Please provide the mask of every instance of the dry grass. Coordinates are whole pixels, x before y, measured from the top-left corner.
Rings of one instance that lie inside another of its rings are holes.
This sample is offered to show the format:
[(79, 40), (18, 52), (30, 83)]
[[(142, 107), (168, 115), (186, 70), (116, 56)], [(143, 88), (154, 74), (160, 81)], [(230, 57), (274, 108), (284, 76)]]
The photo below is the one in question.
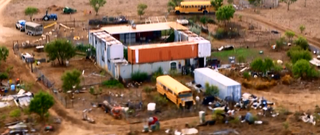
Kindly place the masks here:
[(293, 79), (290, 75), (285, 75), (285, 76), (281, 78), (281, 80), (282, 84), (289, 85), (292, 83)]
[(259, 90), (263, 90), (268, 89), (272, 87), (277, 85), (277, 82), (273, 80), (269, 81), (260, 79), (250, 80), (245, 79), (242, 83), (243, 86), (247, 88), (253, 88)]

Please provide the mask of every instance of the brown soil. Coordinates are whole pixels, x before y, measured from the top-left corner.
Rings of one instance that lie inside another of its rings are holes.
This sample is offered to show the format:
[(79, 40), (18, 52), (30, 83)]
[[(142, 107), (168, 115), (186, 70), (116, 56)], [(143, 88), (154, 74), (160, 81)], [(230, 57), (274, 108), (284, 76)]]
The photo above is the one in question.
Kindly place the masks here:
[[(15, 30), (13, 23), (20, 19), (29, 19), (29, 17), (23, 15), (23, 11), (26, 5), (32, 5), (39, 8), (41, 12), (34, 16), (41, 17), (44, 13), (46, 8), (56, 6), (50, 12), (59, 14), (59, 20), (65, 21), (69, 21), (74, 19), (83, 20), (96, 17), (93, 15), (85, 15), (84, 11), (92, 10), (87, 1), (83, 0), (77, 1), (59, 1), (59, 5), (53, 0), (48, 0), (44, 2), (26, 0), (22, 2), (17, 0), (0, 0), (0, 11), (4, 14), (0, 14), (0, 18), (7, 18), (0, 20), (0, 42), (10, 48), (10, 55), (6, 62), (2, 62), (1, 72), (10, 65), (14, 66), (12, 78), (18, 77), (27, 82), (33, 83), (33, 92), (39, 91), (40, 89), (47, 90), (46, 87), (39, 83), (35, 83), (36, 75), (32, 74), (27, 66), (16, 56), (12, 53), (12, 42), (19, 37), (19, 41), (32, 40), (26, 35)], [(255, 23), (263, 30), (277, 29), (282, 32), (288, 28), (292, 29), (298, 33), (298, 26), (303, 24), (307, 27), (306, 32), (309, 41), (316, 45), (320, 45), (315, 38), (319, 38), (317, 23), (319, 21), (316, 18), (318, 14), (318, 2), (314, 0), (307, 1), (307, 11), (301, 6), (303, 1), (299, 1), (291, 5), (291, 10), (287, 12), (285, 6), (281, 3), (279, 8), (271, 10), (261, 10), (261, 14), (255, 14), (249, 11), (237, 11), (237, 14), (243, 15), (243, 20), (247, 22)], [(60, 102), (56, 102), (54, 107), (49, 112), (54, 116), (62, 117), (63, 121), (56, 134), (66, 135), (71, 134), (107, 134), (114, 133), (123, 134), (130, 130), (135, 130), (140, 131), (143, 124), (128, 124), (118, 121), (112, 121), (113, 119), (106, 114), (103, 114), (101, 110), (95, 109), (88, 115), (99, 121), (94, 125), (89, 124), (81, 120), (81, 109), (89, 107), (89, 105), (81, 106), (79, 101), (77, 106), (78, 110), (72, 109), (66, 109)], [(313, 82), (300, 82), (290, 86), (282, 85), (278, 85), (266, 91), (260, 91), (243, 88), (243, 92), (248, 92), (253, 93), (259, 96), (263, 96), (270, 100), (275, 102), (277, 106), (282, 106), (292, 111), (303, 110), (313, 110), (315, 105), (319, 103), (317, 99), (320, 95), (318, 81)], [(243, 134), (287, 134), (283, 127), (283, 123), (286, 119), (290, 123), (289, 130), (297, 134), (306, 134), (319, 132), (316, 126), (295, 121), (290, 118), (285, 119), (275, 118), (267, 118), (269, 124), (260, 126), (252, 125), (229, 126), (221, 124), (216, 126), (200, 128), (205, 132), (211, 132), (215, 130), (230, 128), (234, 128)], [(105, 15), (113, 16), (114, 15), (125, 15), (136, 19), (136, 7), (138, 3), (146, 3), (150, 7), (157, 7), (155, 8), (148, 8), (145, 16), (160, 15), (165, 15), (167, 1), (149, 1), (145, 0), (139, 1), (120, 0), (118, 1), (108, 1), (107, 5), (100, 10), (100, 16)], [(59, 85), (60, 76), (65, 70), (75, 68), (82, 70), (89, 70), (88, 73), (98, 71), (94, 66), (86, 67), (81, 66), (83, 62), (87, 65), (91, 64), (83, 60), (76, 60), (70, 67), (52, 71), (49, 65), (44, 64), (42, 68), (46, 74), (52, 74), (52, 78), (58, 87)], [(182, 128), (185, 123), (196, 123), (199, 117), (188, 117), (186, 118), (179, 118), (165, 121), (161, 121), (162, 129), (171, 127)], [(56, 11), (57, 7), (64, 7), (62, 6), (77, 7), (78, 13), (71, 15), (61, 15), (62, 10)], [(271, 56), (278, 55), (277, 58), (283, 57), (283, 53), (271, 52), (266, 49), (266, 54)], [(92, 95), (86, 94), (77, 96), (80, 98), (85, 97), (89, 99), (93, 99)], [(215, 41), (220, 45), (227, 44), (228, 41)], [(249, 40), (255, 40), (251, 36), (256, 35), (251, 33)], [(295, 17), (305, 17), (306, 19), (298, 19)], [(286, 26), (286, 22), (290, 22), (290, 26)], [(96, 80), (96, 78), (90, 78), (87, 80)], [(237, 44), (236, 40), (233, 44)], [(157, 134), (164, 134), (162, 132)]]

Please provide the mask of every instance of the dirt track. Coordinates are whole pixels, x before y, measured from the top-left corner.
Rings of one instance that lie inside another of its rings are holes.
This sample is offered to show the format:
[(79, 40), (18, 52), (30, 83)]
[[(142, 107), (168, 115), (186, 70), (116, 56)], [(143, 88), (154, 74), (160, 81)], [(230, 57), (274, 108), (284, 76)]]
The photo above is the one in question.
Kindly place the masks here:
[[(239, 15), (243, 15), (241, 16), (246, 17), (252, 19), (269, 26), (273, 27), (279, 31), (282, 32), (286, 32), (284, 31), (289, 30), (293, 31), (291, 29), (284, 27), (279, 24), (274, 23), (269, 19), (267, 19), (258, 15), (257, 15), (250, 13), (242, 11), (238, 11), (234, 14)], [(320, 42), (315, 39), (308, 36), (304, 36), (307, 38), (308, 42), (315, 46), (319, 51), (320, 47), (319, 49), (320, 46)], [(297, 38), (297, 35), (296, 36)]]
[[(63, 118), (62, 128), (59, 134), (63, 135), (76, 134), (82, 134), (80, 135), (89, 134), (94, 134), (101, 133), (105, 134), (112, 133), (125, 134), (123, 133), (131, 128), (129, 127), (138, 128), (142, 128), (142, 124), (130, 125), (92, 125), (82, 121), (78, 115), (74, 114), (71, 110), (67, 110), (59, 103), (61, 102), (56, 102), (56, 105), (50, 110), (51, 114), (56, 115)], [(11, 49), (10, 50), (10, 54), (9, 58), (7, 62), (14, 66), (17, 70), (17, 74), (21, 74), (21, 79), (32, 81), (34, 82), (34, 76), (25, 66), (18, 58), (16, 58)], [(0, 20), (0, 42), (7, 43), (7, 48), (11, 48), (10, 41), (14, 39), (16, 35), (24, 35), (18, 32), (11, 28), (4, 27)], [(271, 26), (279, 30), (279, 31), (283, 31), (288, 30), (284, 27), (282, 27), (277, 24), (272, 23), (266, 19), (263, 18), (257, 15), (253, 15), (249, 13), (239, 11), (235, 14), (241, 14), (245, 17), (250, 17), (248, 18), (254, 19), (269, 26)], [(170, 127), (177, 125), (184, 125), (188, 121), (194, 121), (198, 119), (198, 117), (194, 117), (190, 118), (183, 118), (165, 121), (162, 121), (162, 128)], [(0, 12), (1, 12), (10, 1), (11, 0), (0, 0)], [(309, 37), (307, 37), (310, 43), (311, 43), (320, 47), (320, 43)], [(283, 100), (282, 98), (289, 96), (286, 94), (282, 94), (275, 96), (275, 100)], [(35, 89), (46, 89), (42, 84), (38, 83), (35, 85)], [(295, 104), (289, 98), (288, 100), (289, 104)], [(259, 92), (259, 94), (267, 94), (267, 92)], [(299, 97), (302, 98), (309, 95), (307, 94)], [(316, 104), (316, 101), (312, 101), (311, 104)], [(0, 18), (5, 18), (1, 14), (0, 14)], [(314, 94), (315, 98), (320, 94)], [(273, 97), (273, 94), (268, 96)], [(293, 94), (292, 97), (296, 97)], [(29, 77), (32, 76), (32, 79)]]

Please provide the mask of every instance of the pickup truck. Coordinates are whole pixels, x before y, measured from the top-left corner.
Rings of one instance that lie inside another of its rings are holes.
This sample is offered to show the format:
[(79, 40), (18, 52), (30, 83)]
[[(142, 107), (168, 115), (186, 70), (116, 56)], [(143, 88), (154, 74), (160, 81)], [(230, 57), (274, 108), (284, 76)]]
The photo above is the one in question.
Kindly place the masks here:
[(108, 17), (106, 16), (101, 19), (93, 19), (89, 20), (89, 25), (101, 25), (116, 24), (125, 24), (129, 22), (124, 16), (114, 17)]
[(25, 29), (25, 25), (26, 21), (24, 20), (21, 20), (17, 21), (15, 25), (16, 29), (20, 30), (22, 33)]

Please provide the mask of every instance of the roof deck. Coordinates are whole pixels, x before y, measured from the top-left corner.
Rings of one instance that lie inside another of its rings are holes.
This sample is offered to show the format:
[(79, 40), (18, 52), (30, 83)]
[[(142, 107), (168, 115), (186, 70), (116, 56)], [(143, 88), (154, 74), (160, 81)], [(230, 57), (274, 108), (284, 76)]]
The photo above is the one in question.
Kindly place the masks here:
[(130, 25), (122, 25), (110, 26), (102, 27), (101, 29), (105, 31), (111, 35), (118, 34), (135, 33), (147, 32), (158, 31), (168, 30), (172, 29), (181, 30), (187, 30), (188, 28), (178, 23), (174, 22), (166, 22), (164, 23), (143, 24), (138, 24), (137, 23), (136, 28), (132, 28), (132, 26)]

